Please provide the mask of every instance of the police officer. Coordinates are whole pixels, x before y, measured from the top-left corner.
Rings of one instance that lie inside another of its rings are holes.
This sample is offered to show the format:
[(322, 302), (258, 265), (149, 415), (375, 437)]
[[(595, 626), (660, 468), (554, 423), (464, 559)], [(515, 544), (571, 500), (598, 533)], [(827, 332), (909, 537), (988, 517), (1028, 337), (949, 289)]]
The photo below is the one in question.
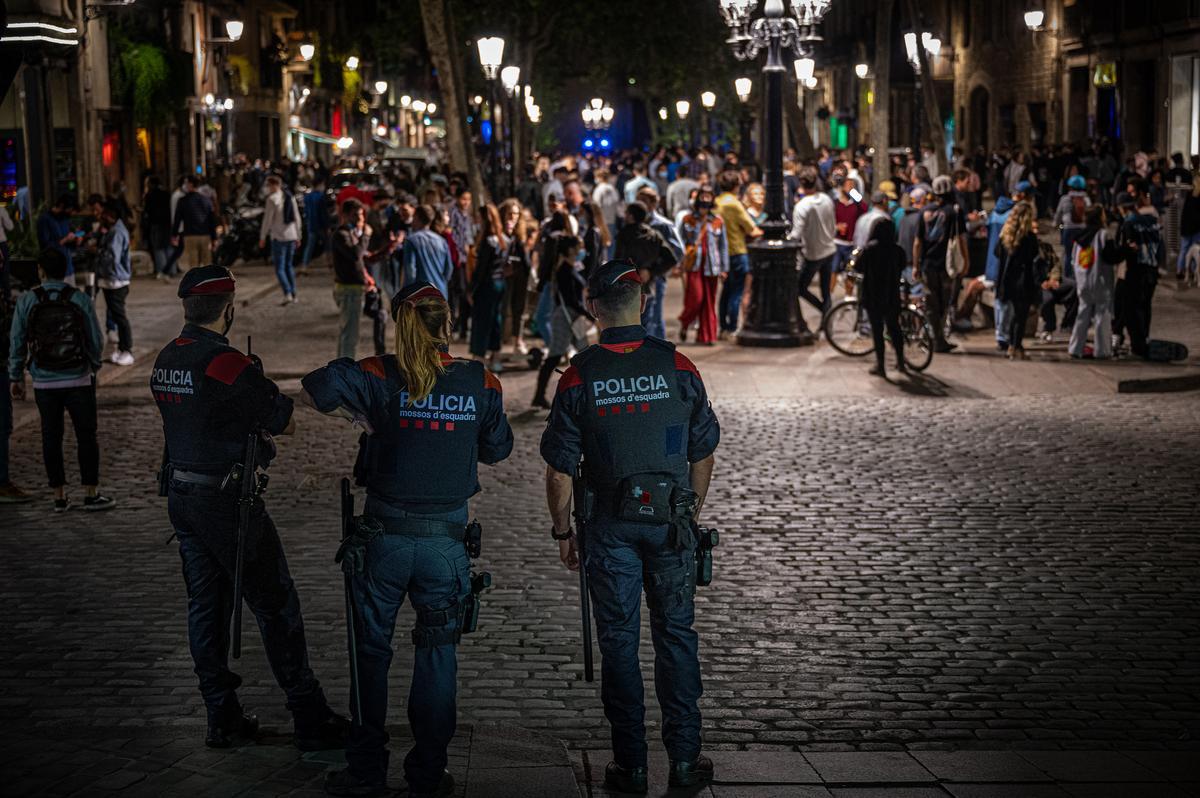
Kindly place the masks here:
[[(714, 771), (711, 760), (701, 754), (701, 718), (697, 704), (702, 692), (693, 604), (696, 574), (694, 535), (678, 535), (679, 522), (697, 518), (711, 479), (720, 430), (696, 367), (669, 342), (648, 336), (640, 322), (647, 299), (637, 269), (630, 261), (609, 261), (588, 280), (588, 306), (601, 328), (600, 342), (578, 354), (561, 377), (548, 425), (541, 440), (541, 455), (548, 465), (546, 482), (553, 537), (559, 541), (561, 560), (570, 570), (587, 569), (602, 661), (602, 699), (611, 730), (614, 759), (606, 768), (605, 786), (624, 792), (647, 792), (647, 747), (645, 739), (643, 684), (638, 657), (641, 593), (646, 589), (655, 657), (655, 686), (663, 717), (662, 735), (671, 763), (668, 783), (685, 787), (710, 780)], [(573, 477), (582, 456), (584, 481), (595, 496), (580, 553), (570, 522)], [(680, 518), (673, 506), (689, 489), (694, 491), (692, 519)]]
[[(228, 665), (238, 522), (238, 496), (248, 435), (257, 429), (264, 442), (259, 451), (272, 450), (271, 436), (294, 433), (293, 404), (262, 372), (260, 363), (231, 347), (225, 337), (234, 319), (234, 276), (224, 267), (206, 266), (190, 270), (178, 284), (186, 323), (180, 335), (159, 352), (151, 378), (151, 388), (163, 420), (169, 517), (178, 539), (188, 597), (189, 645), (208, 714), (207, 746), (222, 749), (257, 733), (258, 718), (244, 712), (236, 693), (242, 679)], [(342, 747), (349, 721), (331, 711), (319, 683), (310, 668), (300, 604), (275, 527), (260, 498), (255, 500), (245, 541), (243, 590), (245, 602), (257, 620), (273, 675), (287, 696), (287, 707), (294, 715), (295, 744), (304, 751)], [(270, 457), (260, 457), (260, 466), (266, 467)]]
[(338, 556), (351, 578), (355, 606), (357, 666), (361, 713), (351, 730), (346, 752), (347, 769), (331, 773), (324, 784), (329, 795), (388, 795), (387, 680), (396, 615), (407, 595), (417, 615), (411, 638), (416, 649), (407, 712), (416, 742), (403, 761), (411, 796), (452, 795), (455, 781), (446, 770), (447, 747), (456, 729), (456, 653), (471, 592), (469, 562), (464, 543), (468, 518), (468, 499), (479, 491), (476, 463), (495, 464), (510, 455), (514, 439), (504, 411), (500, 381), (480, 363), (454, 359), (448, 353), (450, 309), (444, 296), (430, 283), (409, 284), (391, 300), (396, 354), (359, 360), (339, 359), (303, 378), (304, 400), (320, 412), (349, 418), (364, 429), (355, 468), (355, 481), (367, 491), (364, 514)]

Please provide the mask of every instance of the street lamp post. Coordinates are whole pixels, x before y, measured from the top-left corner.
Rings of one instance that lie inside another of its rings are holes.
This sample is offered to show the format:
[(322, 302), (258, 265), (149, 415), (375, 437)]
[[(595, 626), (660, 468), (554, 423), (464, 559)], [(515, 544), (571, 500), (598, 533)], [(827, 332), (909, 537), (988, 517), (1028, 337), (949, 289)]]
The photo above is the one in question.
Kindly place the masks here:
[(792, 17), (787, 15), (783, 0), (765, 0), (762, 18), (750, 19), (759, 0), (720, 0), (722, 15), (732, 31), (728, 42), (739, 60), (753, 60), (765, 48), (767, 55), (763, 70), (766, 92), (764, 175), (767, 220), (761, 225), (765, 234), (749, 246), (752, 277), (750, 304), (744, 325), (738, 336), (738, 343), (747, 346), (789, 346), (812, 345), (814, 337), (804, 324), (799, 307), (798, 263), (800, 244), (786, 239), (789, 226), (786, 218), (783, 178), (783, 103), (782, 80), (785, 69), (782, 53), (786, 47), (802, 58), (810, 55), (813, 46), (820, 38), (815, 29), (829, 8), (831, 0), (791, 0)]
[(489, 147), (489, 156), (491, 161), (490, 176), (490, 190), (494, 201), (500, 196), (500, 153), (498, 139), (500, 131), (497, 121), (497, 111), (499, 107), (496, 84), (499, 76), (505, 45), (503, 37), (482, 37), (476, 42), (481, 66), (489, 85), (489, 96), (491, 108), (491, 135)]
[(746, 77), (740, 77), (734, 81), (736, 93), (741, 104), (739, 115), (739, 156), (742, 164), (752, 161), (751, 142), (751, 116), (748, 109), (748, 104), (752, 93), (753, 81)]

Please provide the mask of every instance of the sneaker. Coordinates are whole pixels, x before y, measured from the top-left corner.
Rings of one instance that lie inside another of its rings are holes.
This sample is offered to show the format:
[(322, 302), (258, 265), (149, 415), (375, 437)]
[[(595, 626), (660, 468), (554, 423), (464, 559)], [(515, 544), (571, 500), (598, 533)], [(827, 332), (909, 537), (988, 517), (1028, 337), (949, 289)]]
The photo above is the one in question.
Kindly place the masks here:
[(870, 368), (868, 372), (871, 376), (883, 377), (886, 378), (886, 373), (884, 367), (877, 365)]
[(121, 366), (129, 366), (133, 365), (135, 361), (132, 353), (126, 350), (118, 350), (120, 351), (114, 352), (110, 359), (112, 363)]
[(65, 498), (61, 499), (55, 499), (53, 503), (53, 508), (54, 512), (59, 513), (67, 511), (71, 506), (71, 502), (69, 498)]
[(7, 503), (11, 504), (22, 503), (26, 503), (32, 501), (32, 497), (17, 486), (11, 482), (0, 484), (0, 503)]
[(82, 509), (86, 511), (101, 511), (111, 509), (115, 506), (115, 499), (98, 494), (97, 495), (85, 497)]
[(499, 374), (503, 373), (503, 366), (499, 360), (493, 362), (488, 365), (488, 369), (494, 374)]
[(638, 794), (646, 794), (648, 790), (648, 775), (646, 767), (630, 768), (625, 768), (612, 761), (606, 767), (604, 779), (604, 787), (618, 792)]
[(1053, 338), (1053, 332), (1048, 331), (1044, 331), (1038, 334), (1038, 340), (1047, 343), (1052, 342)]
[(324, 783), (324, 790), (328, 795), (337, 796), (350, 796), (363, 797), (390, 795), (391, 791), (385, 782), (376, 782), (363, 779), (353, 774), (347, 768), (327, 773)]
[(688, 787), (713, 781), (714, 769), (712, 760), (703, 755), (699, 755), (694, 761), (690, 762), (671, 761), (668, 783), (670, 787)]

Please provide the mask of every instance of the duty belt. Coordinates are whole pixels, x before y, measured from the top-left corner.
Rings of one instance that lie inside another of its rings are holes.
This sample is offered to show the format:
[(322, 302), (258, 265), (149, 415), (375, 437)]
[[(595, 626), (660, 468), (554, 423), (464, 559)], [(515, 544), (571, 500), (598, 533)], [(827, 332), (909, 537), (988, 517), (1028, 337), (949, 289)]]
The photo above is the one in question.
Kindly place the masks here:
[(413, 537), (448, 537), (459, 542), (464, 541), (466, 534), (466, 525), (448, 521), (432, 519), (375, 517), (383, 529), (384, 534)]
[(221, 475), (215, 475), (188, 471), (174, 468), (170, 470), (170, 479), (182, 483), (213, 487), (220, 487), (225, 483), (228, 478), (228, 473)]

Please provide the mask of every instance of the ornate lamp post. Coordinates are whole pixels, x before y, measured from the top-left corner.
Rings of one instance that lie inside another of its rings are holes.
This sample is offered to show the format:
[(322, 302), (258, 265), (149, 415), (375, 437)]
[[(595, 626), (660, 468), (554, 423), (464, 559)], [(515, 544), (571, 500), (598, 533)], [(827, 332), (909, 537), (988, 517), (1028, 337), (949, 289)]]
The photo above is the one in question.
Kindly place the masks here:
[(791, 16), (787, 14), (783, 0), (765, 0), (762, 18), (751, 20), (759, 0), (720, 0), (720, 9), (732, 33), (727, 41), (740, 61), (753, 59), (766, 49), (766, 62), (763, 68), (766, 94), (766, 136), (764, 152), (764, 180), (767, 220), (763, 223), (764, 235), (750, 245), (752, 280), (749, 310), (737, 343), (749, 346), (789, 346), (812, 345), (814, 337), (803, 324), (798, 301), (798, 272), (799, 244), (786, 240), (789, 224), (786, 218), (783, 178), (783, 112), (782, 78), (786, 70), (782, 51), (790, 48), (798, 59), (810, 57), (814, 43), (821, 40), (815, 29), (830, 7), (832, 0), (790, 0)]
[(491, 116), (491, 135), (489, 143), (490, 173), (490, 192), (495, 202), (499, 200), (501, 188), (500, 162), (501, 154), (498, 139), (501, 132), (498, 118), (499, 103), (496, 83), (499, 77), (505, 46), (504, 38), (494, 36), (477, 39), (477, 46), (480, 64), (489, 85)]
[(739, 121), (739, 152), (740, 160), (744, 163), (748, 163), (752, 160), (751, 137), (751, 116), (748, 109), (748, 104), (752, 93), (753, 81), (746, 77), (740, 77), (734, 81), (736, 93), (741, 105), (738, 117)]

